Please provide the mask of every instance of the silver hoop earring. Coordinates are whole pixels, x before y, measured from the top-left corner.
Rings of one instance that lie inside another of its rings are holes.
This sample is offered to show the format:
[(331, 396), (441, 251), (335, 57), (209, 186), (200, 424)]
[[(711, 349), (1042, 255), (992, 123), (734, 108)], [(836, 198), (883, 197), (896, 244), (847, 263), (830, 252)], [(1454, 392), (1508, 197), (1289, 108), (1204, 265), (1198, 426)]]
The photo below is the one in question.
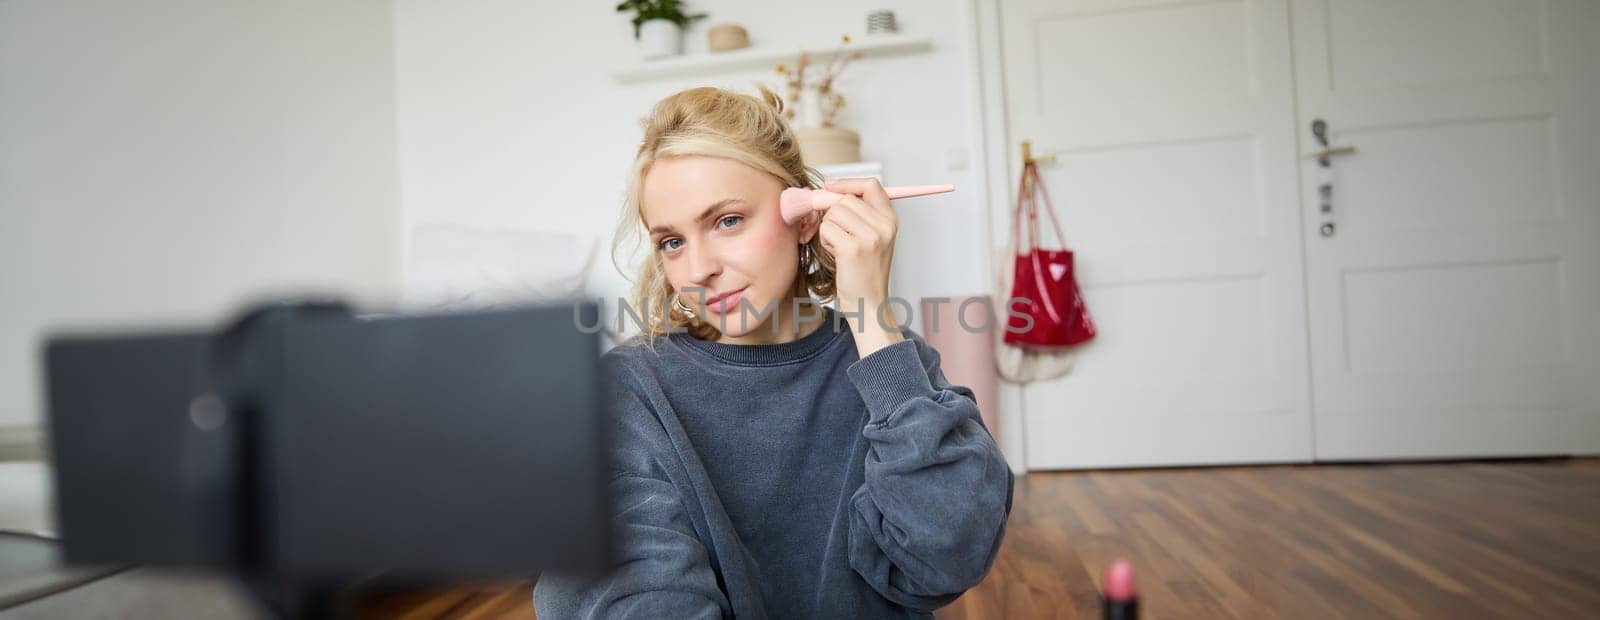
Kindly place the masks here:
[(672, 307), (682, 314), (688, 317), (694, 317), (695, 315), (690, 309), (682, 304), (681, 299), (674, 295), (672, 301)]

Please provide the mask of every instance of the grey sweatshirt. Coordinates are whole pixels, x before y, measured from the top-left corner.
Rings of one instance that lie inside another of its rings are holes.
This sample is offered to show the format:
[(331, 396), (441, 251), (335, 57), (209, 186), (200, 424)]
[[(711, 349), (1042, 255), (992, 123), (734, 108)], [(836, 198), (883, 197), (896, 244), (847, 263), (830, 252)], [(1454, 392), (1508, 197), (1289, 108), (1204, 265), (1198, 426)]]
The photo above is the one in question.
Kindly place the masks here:
[(653, 353), (636, 337), (601, 356), (606, 399), (616, 422), (610, 483), (619, 541), (615, 569), (606, 577), (589, 579), (545, 573), (533, 591), (540, 620), (599, 617), (686, 618), (880, 618), (925, 617), (982, 580), (996, 558), (1012, 503), (1013, 474), (983, 423), (970, 389), (949, 384), (941, 371), (939, 354), (912, 330), (901, 328), (906, 339), (859, 359), (850, 325), (830, 308), (822, 326), (796, 341), (772, 345), (729, 345), (673, 334), (658, 338)]

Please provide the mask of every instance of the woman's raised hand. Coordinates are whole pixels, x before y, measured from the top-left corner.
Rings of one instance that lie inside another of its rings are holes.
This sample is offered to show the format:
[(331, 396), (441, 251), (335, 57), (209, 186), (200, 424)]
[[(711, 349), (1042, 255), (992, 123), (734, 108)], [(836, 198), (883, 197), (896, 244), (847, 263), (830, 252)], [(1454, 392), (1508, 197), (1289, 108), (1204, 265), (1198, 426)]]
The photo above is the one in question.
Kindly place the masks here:
[[(858, 348), (872, 341), (870, 349), (899, 340), (899, 330), (892, 324), (894, 317), (888, 303), (888, 285), (898, 225), (898, 220), (883, 186), (874, 178), (832, 180), (823, 189), (845, 195), (821, 214), (822, 220), (819, 230), (823, 245), (835, 258), (837, 295), (840, 310), (853, 316), (857, 333), (869, 336), (867, 343), (858, 336)], [(862, 349), (862, 358), (871, 351)]]

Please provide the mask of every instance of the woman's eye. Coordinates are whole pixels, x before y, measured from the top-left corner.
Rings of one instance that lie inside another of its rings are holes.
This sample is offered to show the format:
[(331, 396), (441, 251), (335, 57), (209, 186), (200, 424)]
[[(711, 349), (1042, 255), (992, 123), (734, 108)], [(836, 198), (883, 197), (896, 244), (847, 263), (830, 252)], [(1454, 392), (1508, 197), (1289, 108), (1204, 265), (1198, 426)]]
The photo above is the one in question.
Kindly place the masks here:
[[(731, 228), (735, 226), (743, 220), (744, 216), (736, 214), (730, 214), (722, 217), (717, 220), (718, 226), (724, 228)], [(678, 238), (668, 238), (658, 242), (657, 246), (659, 250), (666, 251), (671, 251), (676, 249), (681, 246), (682, 240)]]

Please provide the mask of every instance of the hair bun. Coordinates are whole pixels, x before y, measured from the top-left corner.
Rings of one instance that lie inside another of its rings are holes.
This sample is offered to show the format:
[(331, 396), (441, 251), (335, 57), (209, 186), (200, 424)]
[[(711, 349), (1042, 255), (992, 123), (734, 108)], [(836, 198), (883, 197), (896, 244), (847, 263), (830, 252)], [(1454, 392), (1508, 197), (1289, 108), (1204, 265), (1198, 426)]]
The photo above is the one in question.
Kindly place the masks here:
[(785, 106), (783, 99), (778, 95), (773, 92), (764, 84), (758, 82), (756, 85), (764, 102), (780, 114), (784, 112)]

